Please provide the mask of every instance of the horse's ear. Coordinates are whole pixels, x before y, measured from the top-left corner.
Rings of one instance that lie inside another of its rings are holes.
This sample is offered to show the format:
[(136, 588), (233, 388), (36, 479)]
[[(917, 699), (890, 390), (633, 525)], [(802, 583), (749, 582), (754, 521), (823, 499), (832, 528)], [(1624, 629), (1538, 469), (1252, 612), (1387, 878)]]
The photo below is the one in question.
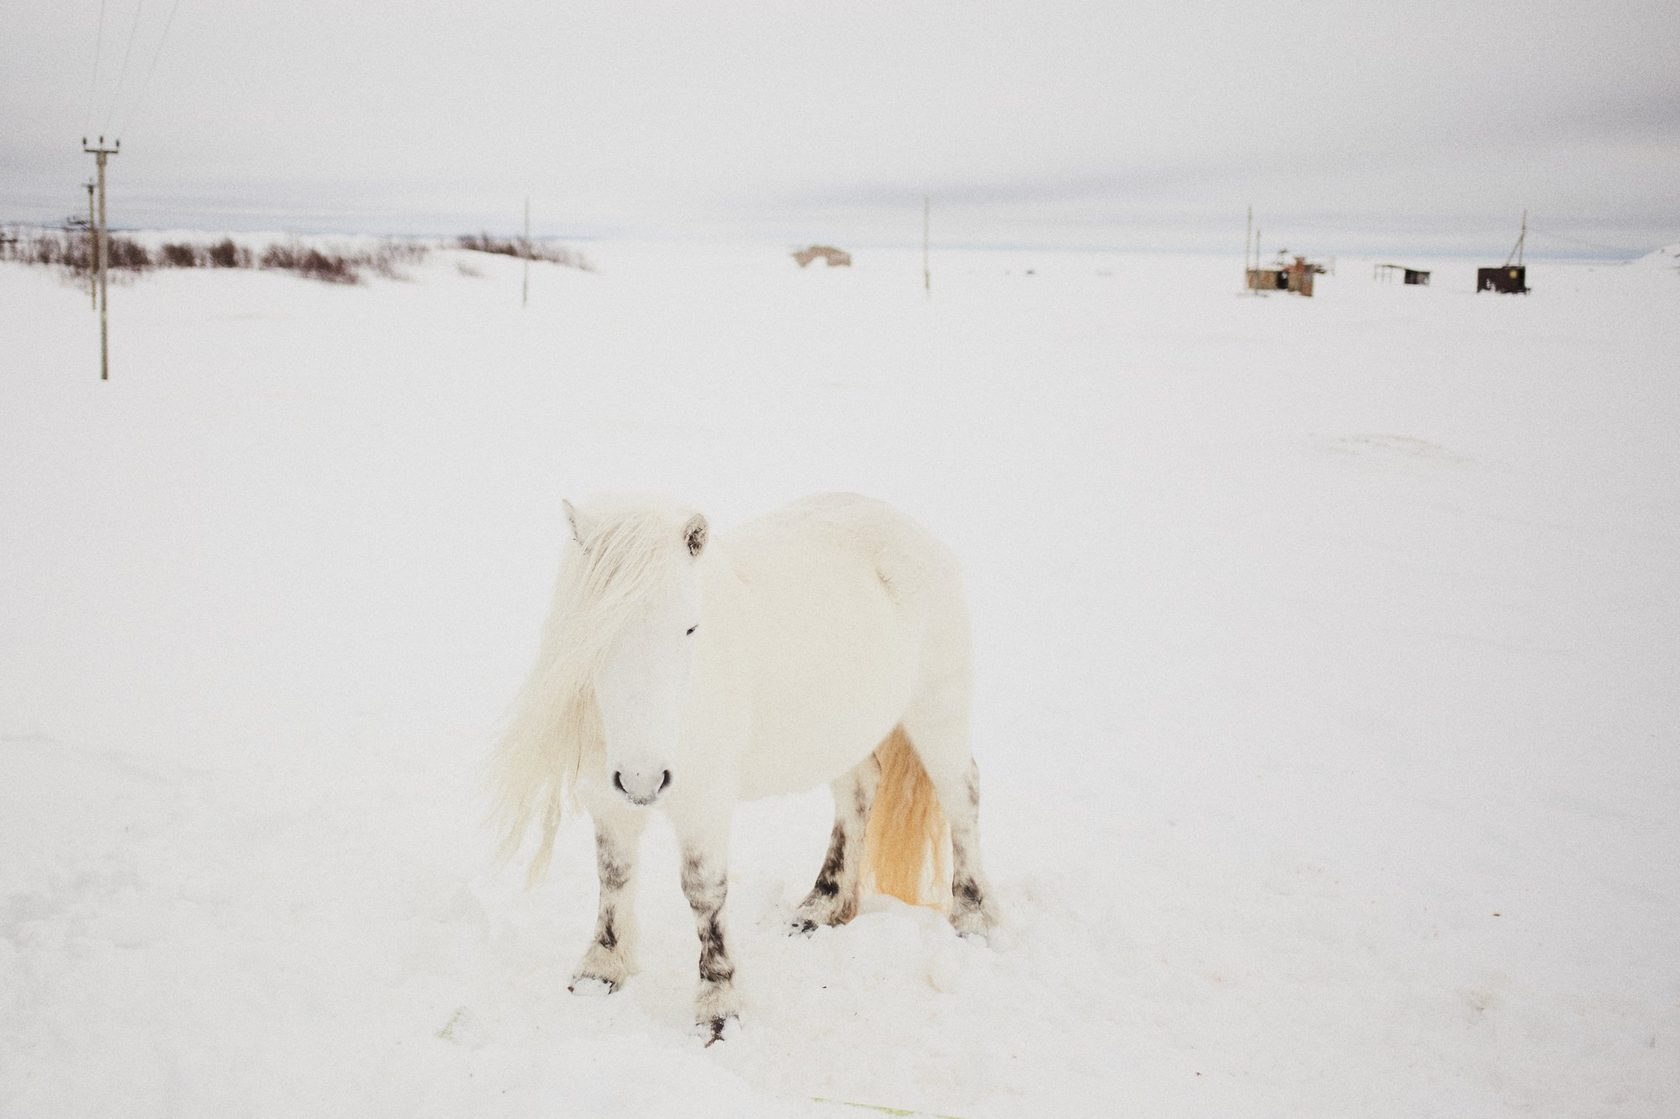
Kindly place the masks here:
[(698, 557), (705, 547), (708, 539), (708, 524), (704, 515), (696, 513), (685, 525), (683, 531), (683, 539), (691, 556)]
[(568, 500), (562, 499), (562, 505), (574, 540), (580, 547), (584, 546), (587, 538), (593, 527), (587, 518)]

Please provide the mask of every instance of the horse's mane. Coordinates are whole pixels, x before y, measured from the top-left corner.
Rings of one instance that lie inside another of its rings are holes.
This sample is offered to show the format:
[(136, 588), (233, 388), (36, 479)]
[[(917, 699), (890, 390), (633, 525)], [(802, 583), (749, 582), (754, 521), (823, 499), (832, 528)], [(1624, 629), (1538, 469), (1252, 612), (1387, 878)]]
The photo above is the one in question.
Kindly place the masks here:
[(584, 538), (568, 544), (542, 635), (539, 654), (518, 697), (493, 757), (494, 815), (502, 832), (501, 855), (506, 860), (517, 852), (533, 817), (541, 815), (541, 842), (530, 863), (528, 880), (535, 883), (547, 868), (564, 806), (574, 798), (576, 783), (586, 762), (604, 755), (604, 746), (594, 681), (609, 648), (653, 593), (669, 584), (689, 557), (682, 543), (683, 514), (644, 502), (592, 506), (588, 525), (578, 524)]

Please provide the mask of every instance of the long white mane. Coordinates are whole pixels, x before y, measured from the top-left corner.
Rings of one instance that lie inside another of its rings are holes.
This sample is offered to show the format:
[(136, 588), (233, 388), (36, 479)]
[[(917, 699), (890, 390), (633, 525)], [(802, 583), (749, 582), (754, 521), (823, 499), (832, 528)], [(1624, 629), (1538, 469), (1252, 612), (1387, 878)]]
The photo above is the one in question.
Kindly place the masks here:
[(587, 523), (580, 515), (574, 524), (579, 539), (567, 547), (543, 630), (538, 657), (512, 709), (511, 717), (499, 741), (493, 758), (494, 814), (502, 832), (501, 853), (504, 860), (516, 854), (534, 816), (541, 816), (541, 842), (530, 863), (528, 879), (534, 883), (546, 870), (563, 809), (572, 798), (585, 762), (603, 756), (604, 746), (594, 680), (614, 641), (654, 592), (669, 584), (689, 557), (681, 542), (685, 514), (660, 506), (626, 502), (592, 506)]

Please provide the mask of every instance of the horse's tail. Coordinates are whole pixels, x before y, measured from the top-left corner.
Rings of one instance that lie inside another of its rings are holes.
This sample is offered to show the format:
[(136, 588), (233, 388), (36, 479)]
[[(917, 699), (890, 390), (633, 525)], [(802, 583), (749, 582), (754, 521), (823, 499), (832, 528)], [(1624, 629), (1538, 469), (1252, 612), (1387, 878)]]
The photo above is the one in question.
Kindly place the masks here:
[(912, 904), (922, 904), (925, 897), (935, 897), (945, 876), (943, 851), (948, 825), (933, 785), (902, 726), (897, 726), (874, 751), (880, 767), (880, 779), (866, 827), (864, 869), (879, 891), (894, 895)]

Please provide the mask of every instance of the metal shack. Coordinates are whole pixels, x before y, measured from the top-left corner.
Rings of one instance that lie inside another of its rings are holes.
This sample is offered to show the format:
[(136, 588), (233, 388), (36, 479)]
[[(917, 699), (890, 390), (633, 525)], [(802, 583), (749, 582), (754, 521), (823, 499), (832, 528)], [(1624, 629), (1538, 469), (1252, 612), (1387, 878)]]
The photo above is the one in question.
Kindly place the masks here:
[(1505, 263), (1497, 268), (1477, 268), (1477, 292), (1490, 291), (1500, 293), (1527, 294), (1530, 290), (1526, 284), (1526, 269), (1523, 263), (1523, 254), (1526, 238), (1526, 210), (1524, 210), (1519, 236)]
[(1477, 268), (1477, 291), (1489, 291), (1504, 293), (1526, 294), (1530, 290), (1526, 284), (1526, 267), (1522, 265), (1509, 265), (1493, 268)]

